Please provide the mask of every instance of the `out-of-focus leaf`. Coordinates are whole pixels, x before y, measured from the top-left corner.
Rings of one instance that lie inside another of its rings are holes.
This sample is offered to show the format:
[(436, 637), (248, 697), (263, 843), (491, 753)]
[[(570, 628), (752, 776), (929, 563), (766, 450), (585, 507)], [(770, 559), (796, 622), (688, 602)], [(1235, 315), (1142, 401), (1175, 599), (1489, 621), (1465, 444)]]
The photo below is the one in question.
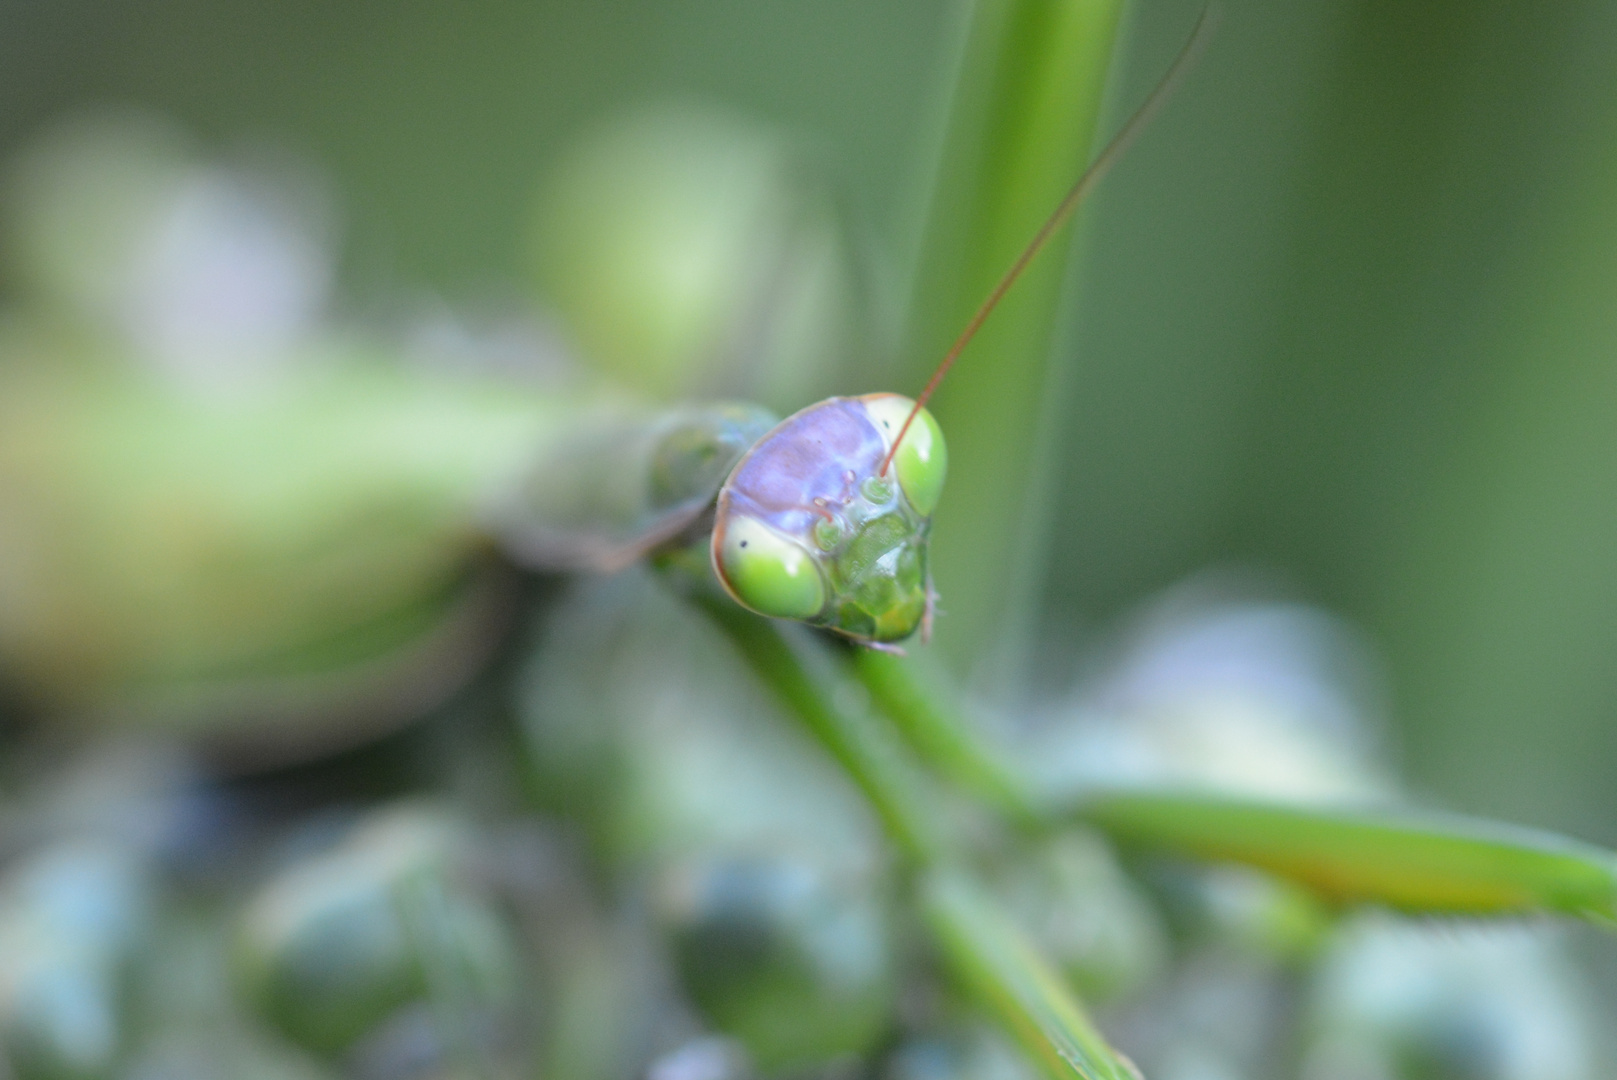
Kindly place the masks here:
[(1346, 925), (1320, 963), (1303, 1023), (1302, 1076), (1372, 1076), (1394, 1080), (1475, 1077), (1491, 1080), (1588, 1080), (1609, 1074), (1598, 1059), (1599, 1022), (1585, 983), (1564, 949), (1565, 940), (1548, 927), (1525, 925), (1426, 925), (1375, 913)]
[(716, 109), (662, 105), (601, 128), (565, 160), (542, 192), (531, 241), (536, 278), (583, 358), (650, 400), (721, 395), (759, 400), (771, 408), (790, 412), (839, 389), (859, 349), (847, 246), (838, 217), (815, 172), (782, 134)]
[(1073, 809), (1124, 844), (1203, 859), (1242, 862), (1299, 882), (1330, 901), (1380, 903), (1408, 911), (1485, 915), (1556, 912), (1607, 925), (1617, 922), (1617, 854), (1546, 833), (1452, 815), (1387, 808), (1363, 809), (1292, 805), (1209, 793), (1129, 790), (1092, 794)]
[[(987, 0), (976, 7), (962, 66), (913, 303), (903, 389), (918, 389), (982, 300), (1077, 178), (1097, 128), (1121, 5), (1115, 0)], [(1030, 608), (1027, 592), (1040, 578), (1044, 513), (1039, 505), (1045, 476), (1037, 464), (1051, 392), (1049, 356), (1060, 314), (1067, 239), (1057, 238), (1017, 283), (935, 399), (934, 410), (950, 441), (950, 485), (940, 504), (934, 543), (934, 571), (950, 617), (939, 622), (939, 640), (958, 670), (999, 649), (1019, 649)]]

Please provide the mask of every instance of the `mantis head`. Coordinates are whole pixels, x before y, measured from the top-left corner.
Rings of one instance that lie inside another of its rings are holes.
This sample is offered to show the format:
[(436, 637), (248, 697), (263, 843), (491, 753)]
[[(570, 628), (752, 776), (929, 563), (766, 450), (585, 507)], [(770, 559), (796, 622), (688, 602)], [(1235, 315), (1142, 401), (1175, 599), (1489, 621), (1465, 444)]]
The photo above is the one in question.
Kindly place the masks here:
[(930, 525), (946, 473), (946, 451), (941, 431), (929, 413), (920, 409), (900, 441), (899, 434), (916, 403), (897, 394), (879, 393), (853, 398), (834, 397), (802, 410), (779, 424), (751, 448), (720, 491), (711, 543), (712, 565), (725, 589), (740, 605), (767, 616), (800, 620), (867, 643), (889, 643), (907, 638), (926, 623), (932, 604), (927, 555)]

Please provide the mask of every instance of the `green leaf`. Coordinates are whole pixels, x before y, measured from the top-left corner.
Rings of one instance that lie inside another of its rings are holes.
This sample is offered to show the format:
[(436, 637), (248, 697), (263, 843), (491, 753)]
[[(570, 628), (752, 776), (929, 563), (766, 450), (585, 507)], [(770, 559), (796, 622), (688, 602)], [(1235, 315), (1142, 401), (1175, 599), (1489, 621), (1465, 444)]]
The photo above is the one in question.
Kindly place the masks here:
[[(899, 389), (916, 392), (974, 312), (1081, 171), (1097, 130), (1119, 18), (1121, 0), (984, 0), (975, 5), (930, 212), (910, 318), (910, 341)], [(933, 543), (933, 569), (951, 617), (939, 624), (939, 641), (958, 671), (966, 669), (994, 645), (1015, 650), (1024, 639), (1017, 613), (1026, 614), (1041, 571), (1042, 475), (1039, 470), (1044, 408), (1051, 395), (1049, 358), (1060, 319), (1068, 239), (1059, 237), (1039, 256), (984, 327), (936, 398), (933, 410), (950, 445), (950, 477), (940, 503)]]
[(1095, 794), (1073, 810), (1124, 844), (1201, 859), (1236, 862), (1260, 868), (1305, 886), (1326, 900), (1341, 903), (1374, 902), (1411, 912), (1481, 915), (1505, 915), (1552, 911), (1609, 926), (1617, 924), (1617, 854), (1548, 833), (1453, 815), (1408, 809), (1299, 806), (1208, 793), (1130, 790)]

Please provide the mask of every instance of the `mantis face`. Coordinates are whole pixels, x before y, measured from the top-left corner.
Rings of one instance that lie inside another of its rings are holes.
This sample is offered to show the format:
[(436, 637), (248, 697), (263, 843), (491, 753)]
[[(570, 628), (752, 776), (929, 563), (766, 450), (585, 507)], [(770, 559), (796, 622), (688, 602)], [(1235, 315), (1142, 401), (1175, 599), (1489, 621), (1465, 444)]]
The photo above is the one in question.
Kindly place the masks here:
[(712, 566), (725, 589), (739, 604), (763, 615), (805, 621), (869, 643), (895, 642), (913, 635), (930, 613), (931, 601), (927, 557), (930, 524), (947, 469), (943, 436), (932, 416), (922, 409), (883, 476), (881, 468), (914, 402), (897, 394), (879, 393), (853, 398), (833, 397), (788, 417), (756, 443), (736, 467), (719, 493), (711, 545)]

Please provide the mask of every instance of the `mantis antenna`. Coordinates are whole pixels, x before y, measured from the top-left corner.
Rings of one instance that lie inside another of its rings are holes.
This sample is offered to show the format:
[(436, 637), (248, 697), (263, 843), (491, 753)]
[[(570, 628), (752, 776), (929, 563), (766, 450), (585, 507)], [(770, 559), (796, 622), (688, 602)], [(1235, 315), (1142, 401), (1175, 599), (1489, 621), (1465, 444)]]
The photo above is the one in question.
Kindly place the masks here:
[(1217, 21), (1216, 8), (1210, 4), (1203, 11), (1190, 37), (1155, 88), (1076, 181), (974, 314), (933, 373), (898, 432), (877, 475), (885, 476), (897, 451), (914, 420), (946, 376), (958, 357), (1032, 260), (1051, 238), (1070, 218), (1078, 206), (1123, 154), (1164, 103), (1202, 51)]

